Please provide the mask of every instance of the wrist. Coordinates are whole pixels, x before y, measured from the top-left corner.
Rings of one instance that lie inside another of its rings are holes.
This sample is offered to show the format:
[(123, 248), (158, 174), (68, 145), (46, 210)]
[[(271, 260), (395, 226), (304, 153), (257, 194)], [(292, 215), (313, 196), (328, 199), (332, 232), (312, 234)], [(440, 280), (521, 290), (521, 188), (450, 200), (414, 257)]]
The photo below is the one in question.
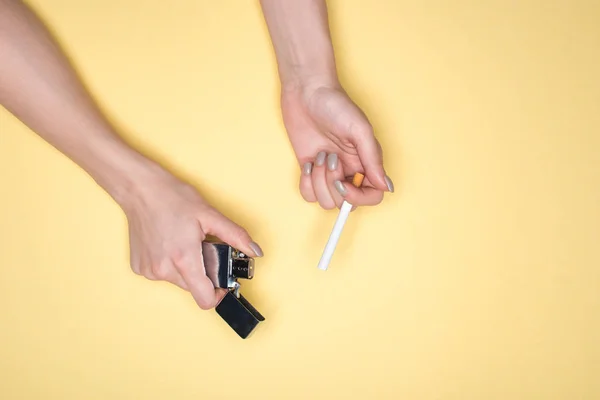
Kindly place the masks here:
[(150, 188), (155, 186), (155, 182), (159, 181), (167, 173), (161, 167), (150, 160), (146, 159), (139, 155), (140, 160), (130, 160), (118, 171), (109, 179), (109, 183), (105, 185), (101, 185), (120, 207), (125, 210), (138, 203), (145, 198), (156, 194), (152, 194)]
[(261, 5), (275, 53), (280, 80), (283, 90), (294, 90), (300, 87), (321, 85), (328, 86), (336, 86), (338, 80), (333, 46), (329, 29), (326, 1), (303, 0), (291, 1), (269, 0), (260, 0)]
[(157, 196), (157, 188), (160, 183), (173, 178), (162, 166), (138, 153), (136, 153), (111, 177), (110, 184), (103, 186), (107, 192), (123, 210), (127, 210), (141, 203), (147, 203), (152, 198)]
[(309, 104), (317, 93), (324, 91), (328, 92), (332, 91), (345, 92), (337, 77), (313, 75), (304, 79), (293, 80), (282, 83), (281, 94), (281, 98), (282, 106), (290, 101), (300, 101), (305, 104)]
[(96, 182), (101, 187), (123, 208), (134, 202), (136, 198), (142, 197), (150, 183), (159, 179), (168, 173), (161, 166), (129, 146), (119, 138), (111, 134), (97, 138), (90, 146), (93, 150), (88, 158), (81, 165)]
[(338, 88), (341, 87), (337, 74), (334, 70), (326, 69), (319, 71), (315, 69), (306, 68), (306, 69), (299, 68), (291, 73), (281, 74), (281, 89), (283, 93), (289, 92), (306, 91), (315, 90), (320, 87)]
[(332, 48), (327, 48), (317, 51), (313, 48), (306, 48), (299, 46), (291, 51), (292, 55), (288, 55), (288, 57), (280, 57), (278, 64), (278, 69), (282, 90), (286, 91), (309, 87), (335, 87), (339, 86), (339, 82), (336, 65)]
[(306, 96), (320, 88), (342, 88), (338, 76), (333, 58), (331, 62), (321, 61), (312, 63), (308, 62), (305, 64), (298, 64), (291, 66), (286, 66), (280, 67), (281, 90), (284, 95), (290, 93), (301, 93)]

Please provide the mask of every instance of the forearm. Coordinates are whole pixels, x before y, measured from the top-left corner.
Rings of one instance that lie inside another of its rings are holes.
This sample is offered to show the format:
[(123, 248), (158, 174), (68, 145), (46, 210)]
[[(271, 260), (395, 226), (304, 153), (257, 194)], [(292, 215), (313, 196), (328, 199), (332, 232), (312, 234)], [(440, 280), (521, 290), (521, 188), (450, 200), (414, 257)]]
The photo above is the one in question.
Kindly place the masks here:
[(117, 200), (130, 190), (136, 178), (148, 173), (152, 163), (127, 145), (115, 134), (112, 128), (91, 99), (66, 59), (41, 22), (20, 0), (0, 0), (0, 103), (31, 129), (81, 167)]
[(337, 85), (337, 77), (334, 53), (329, 30), (327, 8), (325, 0), (295, 0), (291, 1), (273, 0), (261, 0), (260, 2), (276, 56), (281, 83), (284, 87), (288, 86), (318, 84)]

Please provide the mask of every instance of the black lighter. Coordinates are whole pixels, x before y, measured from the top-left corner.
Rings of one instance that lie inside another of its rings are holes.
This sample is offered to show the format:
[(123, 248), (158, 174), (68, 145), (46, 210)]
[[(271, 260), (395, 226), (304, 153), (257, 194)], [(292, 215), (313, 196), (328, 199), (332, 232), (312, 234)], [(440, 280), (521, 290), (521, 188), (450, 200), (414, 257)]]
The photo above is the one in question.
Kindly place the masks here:
[(252, 279), (254, 275), (254, 259), (225, 243), (217, 240), (207, 240), (202, 243), (203, 254), (206, 272), (216, 288), (222, 288), (227, 289), (227, 293), (223, 299), (216, 307), (216, 311), (241, 338), (245, 339), (252, 333), (259, 323), (266, 319), (241, 295), (239, 279)]

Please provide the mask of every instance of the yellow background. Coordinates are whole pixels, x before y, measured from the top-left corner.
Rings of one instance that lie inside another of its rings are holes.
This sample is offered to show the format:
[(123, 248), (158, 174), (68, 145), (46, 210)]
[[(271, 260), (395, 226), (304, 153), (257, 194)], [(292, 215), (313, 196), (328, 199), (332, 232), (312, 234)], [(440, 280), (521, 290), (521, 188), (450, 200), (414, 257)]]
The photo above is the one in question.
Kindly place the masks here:
[(267, 254), (258, 262), (256, 279), (243, 285), (243, 292), (268, 319), (248, 341), (241, 340), (213, 313), (199, 310), (189, 295), (172, 286), (139, 278), (129, 270), (125, 220), (119, 208), (80, 170), (3, 110), (0, 116), (1, 226), (0, 257), (0, 399), (598, 399), (600, 395), (600, 53), (600, 11), (596, 1), (488, 1), (428, 2), (336, 0), (329, 3), (340, 74), (349, 92), (370, 117), (384, 148), (386, 167), (398, 190), (377, 207), (360, 209), (352, 215), (328, 273), (315, 268), (336, 215), (304, 202), (297, 191), (298, 170), (279, 117), (276, 69), (267, 33), (256, 1), (198, 1), (35, 0), (33, 4), (59, 36), (94, 94), (130, 139), (175, 170), (200, 183), (209, 201), (250, 231)]

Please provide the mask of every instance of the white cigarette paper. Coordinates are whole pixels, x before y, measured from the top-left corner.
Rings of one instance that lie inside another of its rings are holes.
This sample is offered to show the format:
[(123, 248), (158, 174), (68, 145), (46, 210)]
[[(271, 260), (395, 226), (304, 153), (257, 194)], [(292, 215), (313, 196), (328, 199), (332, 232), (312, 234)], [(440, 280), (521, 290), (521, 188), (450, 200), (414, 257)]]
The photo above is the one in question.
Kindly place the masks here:
[[(353, 206), (346, 201), (343, 201), (341, 208), (323, 253), (318, 265), (318, 270), (327, 270), (340, 237), (344, 226)], [(356, 187), (360, 187), (364, 179), (364, 175), (360, 173), (356, 173), (353, 178), (352, 184)]]
[(321, 258), (318, 265), (318, 269), (323, 270), (327, 270), (333, 255), (335, 249), (340, 238), (343, 228), (350, 213), (352, 208), (351, 204), (345, 201), (344, 201), (341, 207), (337, 218)]

